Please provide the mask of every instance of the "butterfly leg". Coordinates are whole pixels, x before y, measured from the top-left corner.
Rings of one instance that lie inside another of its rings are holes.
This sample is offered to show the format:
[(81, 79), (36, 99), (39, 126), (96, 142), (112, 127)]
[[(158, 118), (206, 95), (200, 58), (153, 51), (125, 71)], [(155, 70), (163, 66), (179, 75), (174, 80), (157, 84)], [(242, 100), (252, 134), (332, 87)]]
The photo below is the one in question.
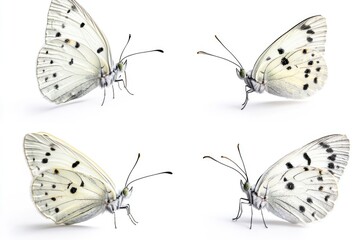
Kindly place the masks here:
[(119, 208), (121, 209), (125, 209), (127, 210), (127, 214), (134, 225), (136, 225), (138, 223), (134, 218), (130, 212), (130, 205), (128, 204), (125, 206)]
[(238, 212), (236, 217), (231, 220), (233, 221), (237, 221), (241, 216), (243, 212), (242, 205), (242, 203), (246, 203), (249, 204), (249, 200), (244, 198), (240, 198), (239, 201), (239, 207)]
[(249, 98), (248, 96), (250, 92), (251, 94), (254, 90), (250, 88), (246, 85), (245, 87), (246, 97), (244, 103), (243, 102), (241, 110), (243, 110), (246, 106), (248, 102)]
[(251, 214), (250, 227), (248, 228), (252, 229), (253, 215), (253, 207), (251, 203)]
[(114, 100), (115, 98), (115, 94), (114, 85), (112, 84), (113, 98)]
[(104, 86), (104, 95), (103, 100), (101, 105), (102, 107), (105, 101), (106, 95), (106, 88)]
[(124, 82), (124, 87), (126, 90), (130, 95), (135, 95), (129, 91), (127, 87), (127, 75), (125, 70), (124, 72), (124, 77), (123, 84)]
[(263, 222), (265, 227), (268, 228), (265, 221), (263, 214), (263, 211), (261, 207), (261, 213)]

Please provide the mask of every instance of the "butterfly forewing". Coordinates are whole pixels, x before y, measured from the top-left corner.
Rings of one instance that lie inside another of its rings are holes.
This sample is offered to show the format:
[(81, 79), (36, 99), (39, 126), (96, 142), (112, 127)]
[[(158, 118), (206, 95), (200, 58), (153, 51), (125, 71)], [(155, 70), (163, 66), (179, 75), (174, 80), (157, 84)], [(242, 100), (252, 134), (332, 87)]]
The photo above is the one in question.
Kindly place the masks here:
[(112, 198), (116, 197), (115, 186), (111, 179), (108, 176), (98, 165), (85, 155), (73, 147), (61, 140), (47, 133), (32, 133), (26, 135), (24, 139), (24, 149), (29, 167), (34, 177), (40, 176), (42, 172), (55, 169), (63, 169), (76, 172), (88, 176), (90, 176), (101, 181), (110, 192)]
[(312, 167), (307, 167), (305, 171), (303, 167), (295, 167), (285, 172), (285, 174), (273, 176), (262, 186), (267, 188), (267, 203), (266, 207), (269, 211), (282, 218), (290, 222), (295, 223), (303, 222), (308, 223), (325, 217), (332, 208), (337, 197), (337, 180), (332, 174), (327, 171)]
[(107, 186), (101, 181), (91, 176), (88, 176), (78, 172), (57, 168), (53, 168), (42, 172), (34, 178), (32, 189), (32, 194), (35, 204), (41, 213), (55, 222), (59, 224), (73, 224), (87, 220), (105, 211), (106, 202), (109, 196)]
[(283, 173), (292, 168), (301, 166), (304, 167), (314, 167), (327, 170), (338, 180), (341, 176), (348, 161), (350, 145), (349, 144), (349, 139), (344, 135), (337, 134), (323, 137), (312, 142), (290, 153), (279, 160), (269, 168), (265, 172), (261, 177), (255, 187), (255, 190), (259, 193), (263, 193), (263, 185), (272, 177)]
[(100, 85), (101, 77), (109, 74), (114, 70), (109, 45), (107, 39), (87, 12), (74, 0), (52, 0), (48, 14), (45, 43), (45, 46), (40, 50), (37, 63), (37, 76), (40, 89), (43, 95), (51, 101), (59, 104), (81, 97)]
[(48, 15), (46, 34), (46, 44), (54, 39), (58, 39), (74, 41), (76, 45), (80, 48), (84, 45), (86, 46), (98, 55), (104, 71), (107, 72), (111, 71), (111, 67), (112, 61), (110, 49), (108, 42), (105, 36), (91, 17), (81, 5), (73, 0), (52, 0)]
[(294, 98), (301, 98), (312, 95), (312, 93), (320, 89), (323, 85), (327, 77), (327, 71), (325, 62), (322, 57), (325, 48), (326, 34), (327, 29), (325, 17), (320, 16), (314, 16), (302, 21), (279, 38), (264, 51), (255, 64), (252, 73), (252, 78), (258, 82), (265, 84), (266, 89), (269, 93), (283, 97)]

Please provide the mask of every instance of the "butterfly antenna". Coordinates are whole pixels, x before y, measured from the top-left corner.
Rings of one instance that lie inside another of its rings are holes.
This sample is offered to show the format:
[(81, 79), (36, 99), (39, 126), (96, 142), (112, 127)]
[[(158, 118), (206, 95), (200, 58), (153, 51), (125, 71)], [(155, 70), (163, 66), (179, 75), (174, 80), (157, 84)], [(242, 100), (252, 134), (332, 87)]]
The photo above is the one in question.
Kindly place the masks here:
[(127, 46), (128, 45), (131, 38), (131, 34), (129, 34), (128, 40), (121, 53), (119, 60), (119, 62), (121, 62), (122, 56)]
[(220, 56), (208, 53), (204, 51), (198, 51), (197, 54), (202, 54), (207, 55), (218, 58), (222, 59), (231, 63), (237, 66), (238, 67), (242, 67), (240, 66), (236, 63), (230, 60)]
[(157, 52), (164, 53), (164, 51), (160, 49), (156, 49), (154, 50), (150, 50), (138, 52), (130, 54), (122, 58), (121, 57), (119, 62), (121, 62), (125, 59), (131, 56), (145, 53), (153, 52)]
[(150, 177), (162, 174), (174, 174), (170, 171), (164, 171), (166, 172), (161, 172), (157, 173), (144, 176), (131, 181), (132, 182), (130, 182), (125, 186), (127, 187), (132, 183), (139, 180)]
[(238, 151), (242, 164), (244, 168), (244, 171), (246, 176), (246, 180), (248, 181), (248, 177), (246, 167), (244, 163), (244, 161), (242, 157), (239, 145), (238, 143), (237, 146)]
[(138, 162), (140, 157), (140, 153), (138, 153), (138, 156), (136, 161), (129, 174), (126, 180), (125, 187), (129, 186), (128, 185), (128, 183), (127, 185), (130, 176), (136, 166)]
[(240, 68), (240, 69), (244, 69), (241, 64), (240, 62), (232, 52), (221, 42), (219, 38), (215, 35), (215, 37), (222, 46), (231, 54), (238, 63)]
[(225, 156), (221, 156), (221, 158), (228, 160), (238, 167), (238, 168), (246, 177), (246, 178), (243, 179), (247, 180), (247, 175), (246, 173), (236, 162), (229, 158)]
[(246, 179), (242, 173), (237, 169), (231, 166), (227, 165), (226, 164), (221, 162), (222, 161), (217, 160), (210, 156), (204, 156), (203, 159), (208, 158), (220, 164), (232, 169), (240, 174), (242, 178), (243, 177), (245, 179)]

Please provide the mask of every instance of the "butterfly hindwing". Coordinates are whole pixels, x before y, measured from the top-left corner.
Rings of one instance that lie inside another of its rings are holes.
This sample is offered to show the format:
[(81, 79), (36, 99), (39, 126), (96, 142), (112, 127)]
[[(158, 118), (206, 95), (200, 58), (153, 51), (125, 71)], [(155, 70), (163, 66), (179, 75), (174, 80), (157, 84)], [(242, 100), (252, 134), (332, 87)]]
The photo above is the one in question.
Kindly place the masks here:
[(62, 224), (73, 224), (87, 220), (105, 211), (106, 201), (108, 198), (107, 188), (102, 181), (90, 176), (78, 172), (57, 168), (53, 168), (42, 172), (37, 176), (34, 179), (32, 186), (32, 195), (35, 204), (41, 213), (48, 218), (52, 219), (55, 223)]
[[(269, 93), (283, 97), (294, 98), (302, 98), (311, 95), (315, 91), (321, 88), (327, 77), (326, 65), (322, 57), (325, 47), (327, 27), (325, 18), (321, 16), (313, 16), (301, 22), (280, 37), (263, 52), (256, 62), (252, 71), (252, 78), (258, 82), (265, 84), (265, 88)], [(322, 70), (317, 71), (318, 67)]]
[(267, 203), (266, 208), (279, 217), (293, 223), (306, 222), (306, 223), (323, 218), (333, 208), (337, 195), (337, 181), (333, 175), (327, 171), (311, 167), (296, 167), (288, 170), (285, 174), (274, 176), (265, 183), (267, 190)]
[(95, 178), (103, 182), (114, 197), (116, 193), (114, 184), (108, 176), (100, 167), (84, 154), (79, 151), (65, 142), (47, 133), (32, 133), (26, 135), (24, 139), (24, 149), (28, 164), (33, 176), (36, 177), (45, 171), (56, 169), (64, 169)]
[(40, 50), (37, 62), (37, 75), (39, 88), (43, 95), (51, 101), (57, 103), (63, 103), (82, 96), (99, 86), (101, 74), (101, 64), (98, 57), (90, 49), (85, 46), (76, 49), (76, 43), (73, 41), (66, 41), (55, 39), (50, 41)]
[(274, 95), (290, 98), (302, 98), (310, 96), (322, 88), (327, 78), (327, 67), (324, 59), (320, 53), (312, 49), (303, 48), (293, 52), (289, 52), (272, 60), (268, 65), (264, 73), (263, 77), (266, 91)]

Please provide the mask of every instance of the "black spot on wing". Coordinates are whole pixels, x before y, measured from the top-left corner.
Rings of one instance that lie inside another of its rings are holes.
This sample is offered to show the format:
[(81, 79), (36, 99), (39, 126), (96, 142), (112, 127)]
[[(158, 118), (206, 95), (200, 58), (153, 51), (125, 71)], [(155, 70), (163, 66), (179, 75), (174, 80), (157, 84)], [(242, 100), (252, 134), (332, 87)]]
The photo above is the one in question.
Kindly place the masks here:
[(293, 168), (293, 165), (289, 162), (287, 162), (286, 165), (287, 168), (289, 169)]
[(315, 34), (315, 32), (311, 29), (310, 28), (307, 32), (307, 34)]
[(308, 165), (311, 165), (311, 159), (306, 152), (303, 154), (304, 159), (306, 160)]
[(309, 84), (304, 84), (303, 86), (303, 90), (307, 90), (309, 86)]
[(74, 194), (76, 193), (77, 189), (78, 188), (72, 187), (70, 190), (71, 193)]
[(299, 28), (302, 30), (307, 30), (311, 28), (311, 26), (309, 25), (304, 24)]
[(299, 207), (300, 212), (303, 212), (301, 213), (305, 212), (305, 207), (301, 205)]
[(77, 167), (80, 163), (81, 162), (77, 161), (72, 164), (72, 168), (73, 168)]
[(288, 182), (286, 185), (286, 188), (290, 190), (292, 190), (296, 187), (295, 186), (292, 182)]
[(289, 60), (287, 58), (283, 57), (281, 60), (281, 64), (284, 66), (288, 64), (289, 64)]
[(330, 162), (328, 165), (328, 168), (332, 169), (336, 168), (335, 167), (334, 163)]
[(97, 52), (98, 54), (102, 52), (103, 50), (103, 48), (101, 47), (97, 49)]

